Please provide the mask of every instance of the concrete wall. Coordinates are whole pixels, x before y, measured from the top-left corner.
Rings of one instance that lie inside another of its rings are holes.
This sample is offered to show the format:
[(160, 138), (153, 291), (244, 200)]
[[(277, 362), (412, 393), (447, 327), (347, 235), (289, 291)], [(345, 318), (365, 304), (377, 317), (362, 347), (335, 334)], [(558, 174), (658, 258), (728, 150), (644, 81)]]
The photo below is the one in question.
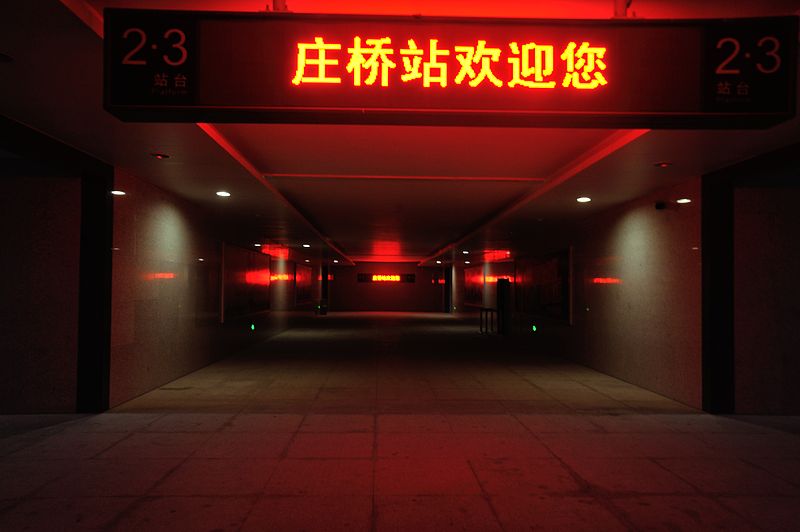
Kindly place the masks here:
[[(550, 253), (573, 246), (573, 326), (557, 325), (559, 338), (552, 346), (591, 367), (694, 407), (701, 407), (701, 317), (700, 194), (699, 179), (675, 187), (664, 189), (616, 208), (585, 219), (565, 238), (554, 238), (542, 251)], [(670, 202), (667, 209), (655, 210), (654, 203), (660, 200), (672, 200), (684, 196), (694, 199), (690, 205), (680, 205)], [(595, 278), (619, 279), (619, 284), (599, 283)], [(546, 330), (536, 334), (549, 334)]]
[(211, 362), (222, 354), (215, 349), (219, 325), (220, 243), (209, 235), (199, 214), (164, 191), (143, 181), (118, 172), (114, 185), (128, 194), (115, 199), (112, 287), (112, 331), (110, 373), (110, 405), (117, 405)]
[(737, 413), (786, 414), (800, 414), (800, 388), (797, 381), (800, 376), (800, 288), (797, 277), (800, 270), (800, 211), (796, 206), (798, 188), (775, 187), (771, 188), (737, 188), (734, 197), (734, 299), (735, 403)]
[[(431, 283), (435, 272), (441, 276), (441, 269), (432, 269), (418, 268), (415, 263), (361, 263), (353, 267), (332, 267), (333, 279), (329, 284), (330, 298), (329, 307), (331, 311), (399, 311), (438, 312), (443, 310), (444, 285)], [(357, 282), (358, 273), (381, 274), (416, 274), (415, 283), (393, 282), (372, 283), (368, 282)]]
[(0, 223), (4, 229), (2, 275), (0, 282), (0, 302), (3, 318), (0, 322), (0, 413), (74, 412), (76, 405), (81, 199), (81, 184), (78, 178), (43, 177), (3, 178), (0, 199)]

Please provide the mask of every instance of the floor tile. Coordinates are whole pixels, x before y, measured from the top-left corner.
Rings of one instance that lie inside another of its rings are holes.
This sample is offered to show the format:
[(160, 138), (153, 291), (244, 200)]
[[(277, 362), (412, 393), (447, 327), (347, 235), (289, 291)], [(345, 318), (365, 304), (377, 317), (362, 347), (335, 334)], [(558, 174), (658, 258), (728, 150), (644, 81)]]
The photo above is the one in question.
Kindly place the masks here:
[(574, 472), (591, 486), (612, 493), (659, 494), (689, 494), (696, 493), (696, 489), (674, 474), (668, 471), (650, 459), (636, 458), (569, 458), (564, 461)]
[(189, 459), (173, 471), (151, 490), (150, 495), (173, 496), (211, 496), (256, 495), (262, 492), (277, 464), (277, 460), (251, 459)]
[(143, 531), (154, 532), (191, 532), (201, 530), (220, 532), (231, 532), (240, 530), (248, 514), (255, 504), (255, 497), (157, 497), (139, 500), (115, 525), (111, 530), (137, 532)]
[(287, 456), (292, 458), (372, 458), (375, 438), (374, 433), (297, 433), (289, 447)]
[(491, 502), (505, 531), (524, 531), (537, 530), (578, 532), (615, 531), (625, 531), (629, 529), (610, 511), (594, 499), (586, 497), (511, 496), (490, 496)]
[(436, 497), (412, 496), (384, 496), (376, 498), (376, 530), (380, 532), (395, 531), (435, 532), (444, 531), (498, 531), (502, 530), (487, 501), (482, 496), (442, 496)]
[(378, 459), (375, 465), (375, 494), (380, 495), (456, 495), (481, 494), (481, 488), (467, 460), (419, 459)]
[(302, 432), (313, 432), (317, 433), (330, 432), (371, 432), (375, 430), (374, 416), (370, 415), (324, 415), (312, 414), (305, 417), (299, 429)]
[(343, 531), (370, 531), (372, 522), (372, 496), (348, 496), (302, 497), (268, 496), (260, 499), (250, 513), (242, 529), (243, 532), (259, 532), (267, 530), (284, 531), (313, 531), (322, 530), (334, 532)]
[(9, 531), (43, 532), (64, 531), (96, 531), (105, 529), (119, 515), (132, 505), (136, 499), (123, 497), (90, 497), (86, 498), (38, 498), (25, 500), (0, 515), (0, 530)]
[(284, 455), (294, 435), (290, 433), (272, 432), (244, 432), (240, 433), (234, 432), (223, 432), (213, 434), (201, 444), (192, 455), (198, 458), (278, 458)]
[(628, 520), (639, 530), (671, 532), (679, 530), (691, 531), (696, 530), (708, 531), (712, 530), (727, 531), (753, 531), (758, 530), (745, 523), (740, 517), (709, 498), (694, 496), (659, 495), (617, 499), (613, 499), (613, 505), (620, 509)]
[(265, 489), (265, 493), (272, 495), (330, 495), (334, 496), (349, 495), (372, 495), (373, 483), (373, 464), (372, 460), (346, 459), (286, 459), (279, 462)]
[(484, 491), (492, 495), (525, 495), (567, 493), (576, 494), (584, 488), (570, 474), (558, 459), (546, 458), (533, 459), (525, 457), (489, 460), (485, 459), (470, 461)]

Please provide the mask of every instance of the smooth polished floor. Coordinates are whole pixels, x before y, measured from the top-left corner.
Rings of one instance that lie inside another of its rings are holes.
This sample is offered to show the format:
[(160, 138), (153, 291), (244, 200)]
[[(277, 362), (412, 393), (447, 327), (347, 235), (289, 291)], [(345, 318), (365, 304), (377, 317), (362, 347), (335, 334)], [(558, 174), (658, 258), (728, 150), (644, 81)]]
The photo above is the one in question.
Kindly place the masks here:
[(104, 414), (95, 416), (0, 416), (0, 530), (397, 530), (420, 531), (465, 530), (800, 530), (800, 422), (795, 418), (709, 416), (653, 393), (576, 364), (531, 353), (530, 345), (477, 334), (477, 324), (440, 315), (344, 314), (308, 320), (248, 351), (186, 376)]

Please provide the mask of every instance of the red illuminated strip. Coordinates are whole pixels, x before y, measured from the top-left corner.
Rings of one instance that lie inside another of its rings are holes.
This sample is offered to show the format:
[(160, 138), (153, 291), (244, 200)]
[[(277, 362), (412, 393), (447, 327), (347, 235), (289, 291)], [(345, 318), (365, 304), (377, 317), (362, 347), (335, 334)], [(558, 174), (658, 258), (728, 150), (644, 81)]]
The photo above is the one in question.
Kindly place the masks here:
[(145, 275), (145, 279), (151, 281), (149, 280), (168, 279), (175, 279), (177, 274), (170, 272), (157, 272), (155, 273), (150, 273)]
[(270, 271), (266, 269), (261, 270), (249, 271), (245, 273), (245, 280), (246, 284), (257, 285), (269, 285), (270, 281)]
[(495, 276), (489, 275), (484, 279), (489, 283), (496, 283), (498, 280), (503, 279), (508, 280), (513, 283), (514, 281), (514, 277), (512, 276)]
[(373, 274), (371, 278), (373, 282), (400, 282), (402, 277), (398, 274)]
[(622, 280), (618, 278), (604, 277), (596, 277), (592, 279), (592, 284), (622, 284)]
[(286, 273), (282, 273), (280, 274), (273, 274), (270, 276), (270, 280), (273, 281), (289, 281), (292, 279), (290, 274)]
[[(334, 278), (333, 274), (328, 274), (328, 281), (332, 281)], [(320, 281), (322, 280), (322, 276), (320, 275), (319, 274), (317, 280)]]

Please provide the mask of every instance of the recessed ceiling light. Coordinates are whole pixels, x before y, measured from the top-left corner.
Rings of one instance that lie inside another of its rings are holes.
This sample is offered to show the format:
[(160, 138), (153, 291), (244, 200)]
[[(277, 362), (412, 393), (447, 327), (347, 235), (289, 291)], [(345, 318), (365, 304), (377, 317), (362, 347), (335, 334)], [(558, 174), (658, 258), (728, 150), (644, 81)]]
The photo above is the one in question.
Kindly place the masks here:
[(463, 250), (462, 253), (465, 254), (469, 254), (469, 251), (467, 250)]
[(160, 152), (154, 152), (149, 155), (159, 160), (162, 160), (170, 158), (170, 155)]
[(216, 194), (217, 196), (222, 197), (230, 197), (231, 195), (229, 192), (225, 191), (217, 191)]
[(204, 262), (204, 258), (198, 258), (197, 260), (200, 262)]
[(127, 194), (124, 191), (120, 190), (113, 190), (109, 192), (112, 193), (110, 194), (117, 196), (123, 196)]
[(470, 264), (470, 261), (464, 261), (465, 264)]
[(582, 196), (576, 199), (577, 202), (582, 203), (587, 203), (592, 201), (590, 197)]
[(311, 261), (309, 259), (305, 259), (305, 262), (308, 263)]
[(440, 264), (443, 262), (440, 260), (436, 260), (436, 262), (435, 260), (436, 264)]
[(333, 263), (337, 263), (339, 262), (338, 259), (334, 259), (333, 262)]
[(262, 247), (262, 244), (258, 243), (256, 243), (252, 245), (254, 245), (254, 247)]
[(686, 204), (691, 203), (692, 200), (688, 198), (681, 198), (677, 200), (676, 199), (676, 203), (681, 204)]
[(302, 247), (305, 248), (309, 248), (312, 246), (309, 244), (302, 244)]
[(654, 163), (654, 167), (655, 166), (659, 168), (667, 168), (671, 166), (672, 166), (673, 163), (671, 162), (665, 161), (662, 161)]

